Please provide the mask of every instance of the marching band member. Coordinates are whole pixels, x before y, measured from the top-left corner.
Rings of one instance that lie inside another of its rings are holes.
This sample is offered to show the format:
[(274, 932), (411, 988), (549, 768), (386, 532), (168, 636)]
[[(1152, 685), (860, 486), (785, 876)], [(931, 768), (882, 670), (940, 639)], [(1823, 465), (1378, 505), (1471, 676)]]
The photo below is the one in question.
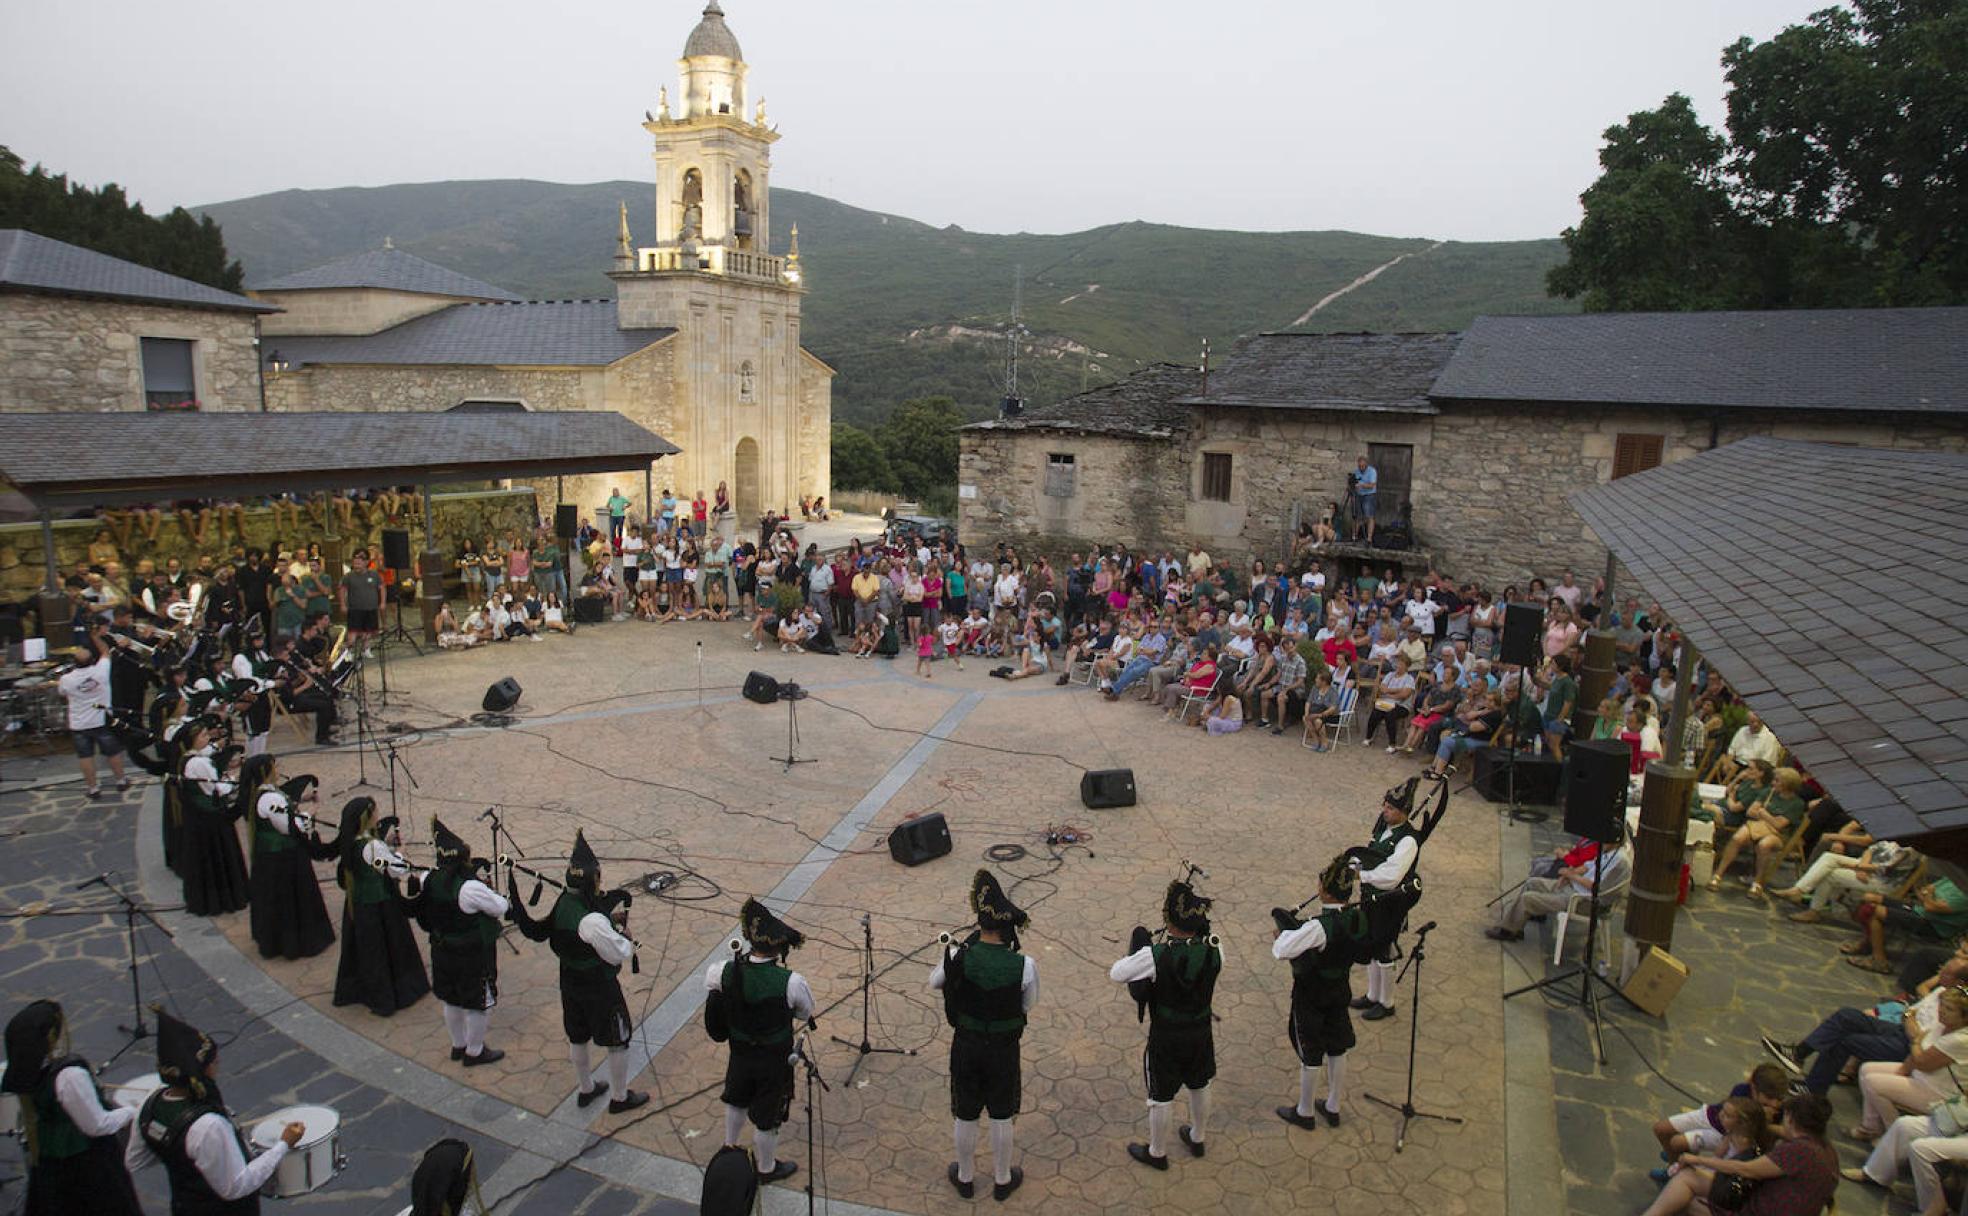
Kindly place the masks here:
[(1156, 944), (1144, 926), (1134, 930), (1135, 950), (1110, 968), (1110, 980), (1128, 984), (1150, 1013), (1150, 1030), (1144, 1058), (1148, 1108), (1148, 1142), (1127, 1144), (1130, 1158), (1159, 1170), (1168, 1169), (1167, 1146), (1173, 1100), (1179, 1088), (1186, 1091), (1191, 1122), (1177, 1132), (1194, 1157), (1204, 1156), (1209, 1085), (1215, 1074), (1211, 1001), (1222, 964), (1221, 950), (1209, 940), (1211, 900), (1197, 895), (1188, 883), (1175, 880), (1166, 891), (1163, 910), (1166, 941)]
[[(1345, 906), (1354, 889), (1355, 877), (1349, 856), (1336, 856), (1320, 875), (1318, 894), (1320, 910), (1311, 921), (1303, 921), (1285, 908), (1271, 909), (1279, 933), (1272, 946), (1273, 958), (1290, 962), (1293, 979), (1287, 1035), (1299, 1060), (1299, 1096), (1296, 1106), (1277, 1106), (1276, 1114), (1287, 1123), (1309, 1130), (1319, 1127), (1315, 1109), (1333, 1126), (1339, 1125), (1346, 1056), (1356, 1042), (1349, 1014), (1350, 972), (1358, 953), (1364, 917), (1357, 909), (1349, 913)], [(1315, 1108), (1317, 1070), (1322, 1059), (1326, 1069), (1327, 1093), (1323, 1106)]]
[(241, 715), (247, 736), (246, 755), (253, 758), (265, 752), (272, 719), (272, 698), (275, 689), (273, 661), (264, 646), (264, 628), (256, 616), (249, 623), (245, 632), (245, 643), (233, 657), (230, 668), (232, 694), (238, 697), (243, 708)]
[(978, 928), (966, 942), (949, 948), (929, 976), (930, 988), (944, 991), (946, 1016), (953, 1028), (950, 1056), (950, 1081), (956, 1160), (948, 1167), (947, 1178), (964, 1199), (974, 1194), (974, 1160), (979, 1139), (979, 1114), (988, 1109), (991, 1119), (991, 1147), (994, 1169), (993, 1199), (1004, 1201), (1023, 1181), (1023, 1171), (1012, 1165), (1014, 1120), (1021, 1103), (1020, 1038), (1039, 991), (1035, 962), (1017, 949), (1016, 930), (1030, 921), (986, 869), (976, 871), (968, 897)]
[[(634, 951), (634, 943), (619, 931), (626, 919), (627, 901), (601, 891), (599, 862), (579, 829), (565, 874), (566, 883), (548, 918), (534, 921), (519, 901), (515, 880), (509, 875), (509, 892), (517, 923), (529, 940), (548, 941), (560, 964), (560, 985), (563, 1022), (578, 1083), (577, 1104), (584, 1109), (607, 1092), (610, 1114), (624, 1113), (648, 1103), (648, 1093), (629, 1089), (627, 1046), (633, 1029), (626, 1002), (617, 975)], [(608, 1085), (595, 1086), (589, 1051), (590, 1043), (607, 1051)]]
[(483, 1213), (488, 1209), (479, 1193), (473, 1151), (464, 1140), (448, 1138), (437, 1141), (426, 1151), (415, 1170), (411, 1182), (411, 1205), (398, 1216), (464, 1216), (464, 1212)]
[(394, 819), (378, 820), (376, 801), (365, 796), (352, 799), (343, 807), (338, 837), (337, 881), (345, 893), (341, 929), (342, 945), (333, 997), (334, 1005), (363, 1004), (379, 1017), (387, 1017), (415, 1003), (431, 990), (427, 974), (397, 892), (397, 882), (410, 873), (410, 867), (394, 847)]
[(418, 921), (429, 935), (431, 989), (440, 1004), (451, 1043), (451, 1059), (470, 1067), (495, 1063), (506, 1054), (485, 1045), (489, 1009), (497, 1002), (497, 947), (505, 919), (510, 915), (511, 903), (488, 886), (491, 862), (472, 857), (469, 845), (433, 815), (430, 826), (438, 867), (425, 877), (413, 903)]
[(761, 1185), (792, 1176), (797, 1164), (775, 1157), (779, 1130), (789, 1113), (794, 1083), (793, 1059), (795, 1022), (814, 1018), (813, 997), (805, 977), (785, 966), (788, 953), (803, 944), (804, 936), (783, 922), (756, 899), (747, 899), (740, 912), (741, 927), (749, 952), (711, 965), (705, 976), (708, 1015), (714, 1022), (721, 1019), (730, 1050), (721, 1101), (724, 1105), (724, 1145), (735, 1147), (745, 1121), (752, 1122), (755, 1161)]
[(131, 1174), (154, 1161), (161, 1161), (169, 1179), (172, 1216), (257, 1216), (260, 1190), (305, 1132), (305, 1124), (289, 1122), (272, 1148), (249, 1161), (246, 1141), (224, 1104), (216, 1081), (218, 1053), (212, 1039), (154, 1005), (158, 1023), (157, 1039), (158, 1073), (167, 1086), (152, 1094), (141, 1107), (124, 1159)]
[(311, 862), (336, 857), (338, 845), (319, 841), (311, 815), (296, 805), (296, 798), (311, 805), (315, 800), (313, 776), (300, 777), (284, 786), (280, 783), (276, 759), (269, 754), (248, 758), (241, 772), (240, 796), (248, 807), (252, 846), (252, 865), (249, 880), (251, 934), (263, 958), (304, 959), (322, 952), (336, 940)]
[[(1359, 882), (1363, 897), (1392, 892), (1408, 878), (1417, 863), (1420, 844), (1418, 834), (1410, 822), (1420, 777), (1409, 777), (1403, 784), (1384, 793), (1382, 809), (1368, 845), (1348, 851), (1360, 864)], [(1368, 967), (1367, 992), (1350, 1007), (1361, 1012), (1362, 1020), (1373, 1021), (1395, 1016), (1390, 998), (1398, 950), (1391, 934)]]
[(314, 742), (318, 747), (335, 743), (333, 732), (338, 718), (334, 695), (323, 677), (310, 670), (310, 665), (299, 656), (292, 637), (275, 638), (271, 648), (271, 665), (278, 672), (276, 693), (291, 712), (314, 714), (315, 720)]
[(186, 910), (194, 915), (209, 916), (237, 911), (249, 905), (249, 885), (244, 856), (233, 824), (237, 816), (236, 747), (217, 748), (213, 736), (215, 720), (201, 716), (180, 730), (184, 754), (179, 791), (183, 819), (178, 858)]
[(0, 1090), (19, 1096), (27, 1175), (23, 1216), (64, 1216), (84, 1212), (113, 1216), (142, 1216), (116, 1136), (135, 1116), (125, 1107), (107, 1106), (86, 1060), (59, 1051), (65, 1045), (66, 1023), (60, 1004), (46, 999), (31, 1002), (10, 1020), (5, 1030), (6, 1066)]

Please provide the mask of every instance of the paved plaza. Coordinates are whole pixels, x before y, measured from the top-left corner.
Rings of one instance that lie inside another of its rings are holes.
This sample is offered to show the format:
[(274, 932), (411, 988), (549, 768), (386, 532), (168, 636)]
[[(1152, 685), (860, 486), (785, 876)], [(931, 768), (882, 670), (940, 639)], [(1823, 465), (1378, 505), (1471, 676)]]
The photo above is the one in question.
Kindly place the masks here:
[[(1340, 1127), (1298, 1132), (1271, 1114), (1296, 1091), (1285, 1025), (1289, 970), (1268, 956), (1271, 905), (1298, 903), (1331, 853), (1366, 839), (1382, 792), (1414, 765), (1354, 743), (1324, 756), (1263, 732), (1212, 738), (1131, 702), (1107, 704), (1084, 688), (989, 680), (980, 661), (922, 680), (906, 663), (752, 652), (736, 626), (627, 624), (419, 659), (391, 649), (387, 704), (370, 679), (371, 723), (390, 746), (305, 750), (300, 732), (276, 731), (284, 771), (317, 773), (330, 812), (355, 791), (398, 802), (413, 860), (428, 860), (430, 814), (490, 850), (483, 810), (498, 807), (525, 862), (555, 876), (583, 827), (611, 885), (666, 872), (679, 881), (630, 912), (642, 970), (624, 975), (649, 1107), (626, 1117), (574, 1106), (550, 952), (509, 932), (490, 1041), (507, 1059), (470, 1072), (450, 1063), (436, 1004), (427, 1000), (387, 1020), (329, 1004), (337, 948), (304, 963), (259, 960), (242, 913), (207, 921), (160, 912), (175, 939), (143, 934), (145, 989), (203, 1025), (238, 1036), (225, 1055), (228, 1099), (246, 1115), (309, 1099), (341, 1110), (350, 1170), (296, 1205), (324, 1212), (395, 1213), (417, 1152), (443, 1134), (479, 1143), (486, 1197), (499, 1213), (686, 1211), (719, 1138), (722, 1053), (701, 1031), (702, 970), (725, 955), (745, 895), (773, 896), (810, 940), (794, 957), (820, 1002), (819, 1184), (835, 1210), (929, 1213), (968, 1207), (948, 1190), (947, 1027), (926, 980), (941, 929), (962, 930), (969, 873), (991, 863), (1034, 918), (1025, 945), (1038, 961), (1042, 992), (1026, 1038), (1018, 1204), (1059, 1213), (1159, 1210), (1511, 1213), (1633, 1211), (1647, 1202), (1652, 1118), (1687, 1105), (1646, 1064), (1706, 1098), (1718, 1096), (1758, 1058), (1754, 1035), (1771, 1021), (1800, 1034), (1817, 1015), (1884, 988), (1831, 960), (1832, 928), (1802, 929), (1739, 897), (1696, 896), (1675, 941), (1696, 976), (1663, 1023), (1609, 1003), (1608, 1066), (1598, 1067), (1576, 1010), (1499, 993), (1544, 972), (1547, 938), (1501, 948), (1479, 937), (1487, 902), (1553, 834), (1516, 826), (1464, 790), (1422, 856), (1428, 891), (1418, 916), (1437, 921), (1425, 978), (1415, 1103), (1466, 1122), (1418, 1121), (1396, 1155), (1394, 1114), (1363, 1097), (1403, 1095), (1410, 989), (1393, 1020), (1361, 1024)], [(107, 868), (156, 907), (180, 902), (158, 853), (155, 785), (97, 805), (82, 801), (66, 760), (8, 767), (0, 880), (7, 912), (44, 905), (87, 914), (8, 919), (0, 936), (9, 1003), (54, 991), (72, 1008), (80, 1051), (106, 1059), (128, 1006), (121, 920), (65, 886)], [(1125, 1144), (1144, 1135), (1140, 1027), (1123, 989), (1105, 977), (1134, 924), (1157, 920), (1162, 890), (1185, 858), (1205, 868), (1225, 951), (1208, 1156), (1153, 1173), (1127, 1159)], [(906, 815), (947, 815), (954, 853), (912, 869), (890, 858), (885, 835)], [(1143, 797), (1137, 808), (1090, 811), (1077, 798), (1081, 768), (1133, 767)], [(802, 1172), (768, 1196), (768, 1212), (801, 1211), (813, 1167), (802, 1100), (781, 1141)], [(871, 1056), (848, 1082), (861, 1033), (859, 975), (864, 913), (876, 948), (870, 1037), (909, 1054)], [(788, 709), (743, 701), (737, 687), (753, 668), (804, 684), (788, 768)], [(475, 718), (486, 684), (511, 674), (525, 691), (509, 724)], [(144, 1043), (108, 1073), (117, 1080), (152, 1068)], [(1091, 834), (1082, 846), (1047, 845), (1061, 828)], [(161, 1177), (151, 1170), (142, 1192), (162, 1211)]]

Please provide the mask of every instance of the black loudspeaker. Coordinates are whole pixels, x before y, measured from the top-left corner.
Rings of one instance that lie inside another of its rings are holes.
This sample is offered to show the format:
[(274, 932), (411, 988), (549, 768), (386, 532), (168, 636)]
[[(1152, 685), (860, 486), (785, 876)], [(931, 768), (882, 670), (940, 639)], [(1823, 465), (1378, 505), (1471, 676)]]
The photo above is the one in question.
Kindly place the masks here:
[(488, 687), (482, 703), (484, 711), (491, 713), (502, 713), (511, 709), (521, 697), (521, 687), (512, 677), (506, 677)]
[(912, 866), (951, 853), (952, 841), (945, 817), (942, 813), (931, 813), (901, 822), (889, 834), (888, 842), (892, 857), (906, 866)]
[(1498, 662), (1508, 665), (1533, 666), (1538, 664), (1542, 656), (1541, 638), (1544, 620), (1544, 609), (1537, 605), (1521, 603), (1506, 604)]
[(1621, 839), (1621, 818), (1629, 782), (1631, 749), (1621, 740), (1574, 741), (1566, 747), (1561, 785), (1565, 830), (1570, 834), (1609, 844)]
[(604, 621), (606, 613), (606, 606), (603, 598), (594, 596), (579, 596), (572, 601), (572, 613), (574, 622), (581, 624), (598, 624)]
[(386, 529), (381, 531), (381, 544), (383, 556), (383, 565), (390, 570), (408, 570), (412, 568), (409, 533), (405, 529)]
[(776, 679), (757, 671), (752, 671), (747, 677), (744, 684), (742, 694), (746, 699), (762, 704), (771, 704), (780, 699), (780, 684)]
[(579, 533), (579, 508), (577, 504), (563, 504), (556, 505), (555, 514), (555, 536), (562, 540), (574, 539)]
[(1136, 789), (1132, 769), (1090, 770), (1082, 775), (1081, 796), (1085, 806), (1098, 809), (1136, 805)]

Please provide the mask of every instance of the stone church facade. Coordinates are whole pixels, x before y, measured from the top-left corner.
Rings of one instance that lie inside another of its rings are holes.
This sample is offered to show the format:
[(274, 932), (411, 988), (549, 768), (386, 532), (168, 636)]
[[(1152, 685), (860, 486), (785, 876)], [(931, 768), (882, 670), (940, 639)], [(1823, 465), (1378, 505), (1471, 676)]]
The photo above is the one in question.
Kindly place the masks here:
[[(533, 302), (389, 247), (259, 285), (249, 294), (283, 310), (262, 322), (272, 407), (301, 410), (455, 409), (616, 410), (683, 449), (653, 468), (648, 486), (683, 496), (727, 484), (741, 521), (830, 492), (831, 368), (799, 345), (804, 282), (795, 230), (783, 255), (774, 254), (770, 210), (770, 147), (780, 136), (749, 92), (749, 68), (717, 1), (711, 0), (685, 44), (674, 107), (666, 87), (644, 125), (652, 140), (654, 191), (650, 245), (636, 245), (626, 204), (608, 271), (614, 299)], [(644, 486), (633, 474), (568, 479), (566, 498), (591, 510), (617, 486), (642, 509)]]

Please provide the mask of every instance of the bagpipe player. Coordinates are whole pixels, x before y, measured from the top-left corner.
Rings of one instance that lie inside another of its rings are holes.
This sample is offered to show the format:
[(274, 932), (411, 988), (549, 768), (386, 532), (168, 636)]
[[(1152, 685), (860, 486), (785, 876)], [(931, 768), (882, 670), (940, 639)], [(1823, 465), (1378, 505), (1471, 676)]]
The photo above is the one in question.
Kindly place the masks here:
[(815, 1015), (812, 994), (806, 978), (786, 966), (788, 954), (804, 943), (804, 937), (755, 899), (747, 899), (739, 915), (744, 941), (731, 959), (716, 962), (706, 971), (706, 1027), (713, 1040), (730, 1044), (721, 1102), (724, 1108), (724, 1146), (736, 1147), (745, 1122), (752, 1124), (754, 1157), (761, 1185), (792, 1176), (797, 1164), (777, 1157), (778, 1131), (789, 1115), (794, 1083), (794, 1040), (797, 1021), (811, 1022)]
[(1387, 790), (1369, 844), (1348, 850), (1346, 855), (1359, 864), (1358, 885), (1371, 920), (1370, 934), (1379, 945), (1367, 967), (1367, 993), (1350, 1004), (1366, 1021), (1376, 1021), (1395, 1016), (1391, 1001), (1399, 931), (1407, 910), (1419, 896), (1417, 866), (1423, 834), (1412, 823), (1421, 777), (1410, 777), (1401, 785)]
[(1212, 1022), (1212, 994), (1222, 968), (1222, 952), (1210, 933), (1210, 899), (1198, 895), (1186, 881), (1172, 881), (1166, 890), (1163, 908), (1163, 941), (1155, 942), (1146, 927), (1135, 927), (1130, 954), (1110, 967), (1110, 979), (1124, 983), (1149, 1016), (1149, 1032), (1144, 1058), (1148, 1113), (1148, 1140), (1126, 1146), (1131, 1158), (1158, 1170), (1168, 1170), (1167, 1151), (1173, 1101), (1179, 1089), (1186, 1093), (1190, 1119), (1177, 1133), (1194, 1157), (1204, 1155), (1210, 1084), (1216, 1072)]
[(991, 1118), (991, 1147), (994, 1169), (993, 1199), (1004, 1201), (1023, 1182), (1023, 1171), (1012, 1164), (1014, 1121), (1021, 1104), (1020, 1040), (1039, 990), (1036, 964), (1018, 950), (1017, 931), (1029, 923), (1028, 914), (1016, 906), (988, 870), (979, 869), (973, 877), (968, 899), (978, 927), (964, 943), (947, 945), (942, 959), (930, 972), (929, 987), (943, 991), (946, 1017), (953, 1029), (950, 1053), (950, 1085), (956, 1158), (946, 1175), (961, 1197), (974, 1195), (974, 1161), (979, 1139), (979, 1116), (988, 1110)]
[(450, 1059), (471, 1068), (503, 1060), (505, 1052), (485, 1045), (490, 1009), (498, 1002), (497, 948), (505, 920), (511, 916), (512, 901), (491, 888), (492, 861), (472, 856), (470, 845), (433, 815), (430, 824), (437, 867), (424, 877), (410, 903), (418, 924), (428, 933), (431, 991), (439, 1002), (451, 1044)]
[[(1321, 873), (1316, 897), (1320, 908), (1310, 920), (1302, 920), (1289, 909), (1273, 908), (1271, 914), (1279, 931), (1272, 945), (1273, 958), (1291, 963), (1292, 979), (1287, 1035), (1299, 1062), (1299, 1088), (1297, 1104), (1277, 1107), (1276, 1114), (1287, 1123), (1309, 1130), (1318, 1128), (1318, 1114), (1330, 1125), (1339, 1125), (1347, 1054), (1356, 1044), (1350, 1013), (1352, 967), (1372, 950), (1366, 935), (1364, 910), (1347, 906), (1355, 888), (1355, 872), (1351, 858), (1341, 853)], [(1323, 1104), (1315, 1104), (1317, 1073), (1322, 1062), (1326, 1072), (1326, 1095)]]

